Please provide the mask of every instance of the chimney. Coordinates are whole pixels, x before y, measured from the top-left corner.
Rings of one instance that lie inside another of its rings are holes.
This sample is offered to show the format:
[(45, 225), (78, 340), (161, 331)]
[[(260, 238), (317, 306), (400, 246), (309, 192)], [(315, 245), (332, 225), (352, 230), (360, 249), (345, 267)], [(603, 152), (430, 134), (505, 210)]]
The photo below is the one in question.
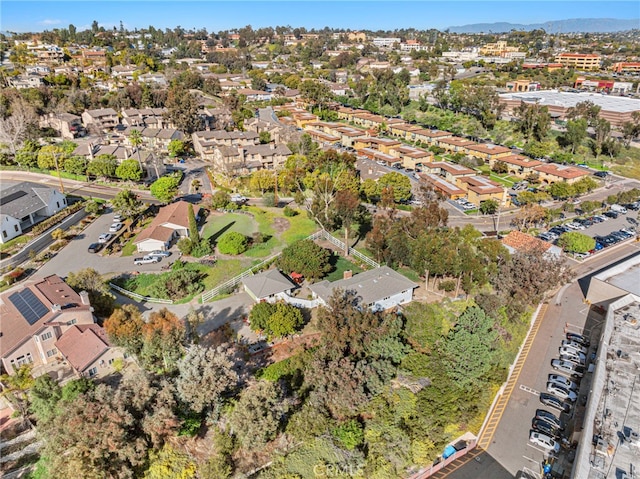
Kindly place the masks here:
[(53, 304), (51, 308), (52, 312), (60, 312), (61, 310), (62, 309), (60, 304)]
[(353, 275), (352, 270), (345, 270), (343, 274), (343, 278), (344, 280), (352, 278)]
[(79, 294), (81, 301), (83, 305), (90, 305), (89, 295), (87, 291), (81, 291)]

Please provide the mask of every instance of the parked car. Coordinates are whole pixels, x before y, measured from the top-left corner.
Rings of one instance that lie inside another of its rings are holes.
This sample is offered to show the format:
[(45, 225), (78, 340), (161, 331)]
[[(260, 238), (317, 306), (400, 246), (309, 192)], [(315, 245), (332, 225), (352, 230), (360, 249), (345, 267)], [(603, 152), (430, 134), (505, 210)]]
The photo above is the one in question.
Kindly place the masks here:
[(590, 346), (590, 342), (588, 338), (583, 335), (577, 333), (569, 332), (565, 334), (568, 341), (569, 340), (580, 344), (583, 346), (588, 347)]
[(550, 436), (546, 434), (532, 430), (530, 433), (530, 442), (546, 450), (555, 452), (557, 454), (560, 450), (560, 443), (555, 440)]
[(550, 424), (560, 431), (564, 431), (565, 427), (564, 423), (554, 414), (550, 412), (543, 409), (536, 409), (535, 419), (540, 419)]
[(545, 393), (540, 393), (539, 398), (541, 403), (554, 408), (562, 411), (568, 414), (571, 410), (572, 405), (555, 396), (551, 394)]
[(547, 435), (553, 438), (559, 437), (559, 430), (551, 424), (541, 419), (534, 418), (532, 421), (532, 429), (536, 431)]
[(551, 359), (551, 365), (553, 369), (568, 375), (574, 378), (582, 378), (585, 372), (585, 367), (580, 366), (573, 362), (556, 359)]
[(559, 349), (559, 352), (562, 356), (562, 354), (569, 355), (576, 355), (586, 359), (586, 353), (577, 350), (576, 348), (562, 345)]
[(89, 245), (88, 250), (89, 253), (96, 253), (100, 251), (102, 249), (103, 245), (104, 244), (98, 243), (93, 243)]
[(552, 382), (574, 391), (579, 391), (579, 384), (569, 379), (564, 376), (557, 374), (549, 374), (548, 378), (548, 382)]
[(134, 265), (139, 265), (157, 263), (160, 261), (160, 258), (156, 256), (152, 257), (153, 256), (145, 256), (143, 257), (139, 257), (134, 259)]
[(117, 213), (116, 213), (113, 218), (114, 222), (120, 222), (123, 218), (121, 214)]
[(121, 229), (123, 225), (121, 224), (123, 223), (116, 222), (118, 223), (114, 223), (110, 226), (109, 231), (111, 233), (115, 233)]
[(580, 344), (579, 343), (564, 339), (561, 343), (561, 346), (566, 348), (568, 349), (572, 349), (578, 353), (584, 354), (586, 356), (588, 349)]
[(156, 250), (151, 252), (150, 252), (145, 256), (154, 257), (158, 257), (162, 258), (171, 256), (172, 253), (170, 251)]
[(584, 355), (580, 355), (580, 356), (574, 353), (567, 354), (563, 353), (560, 354), (560, 359), (564, 361), (568, 361), (584, 367), (586, 364), (586, 359)]
[(604, 212), (604, 216), (608, 217), (612, 219), (616, 219), (619, 216), (617, 212), (613, 211), (606, 211), (608, 212)]
[(562, 387), (556, 383), (548, 382), (546, 386), (546, 390), (550, 393), (555, 395), (561, 399), (570, 401), (571, 402), (575, 402), (577, 399), (577, 393), (567, 388)]
[(627, 213), (627, 209), (623, 206), (616, 204), (614, 204), (610, 206), (610, 210), (616, 212), (616, 213), (625, 214)]
[(114, 236), (110, 233), (104, 233), (99, 236), (98, 241), (100, 243), (106, 243)]
[(607, 171), (598, 171), (594, 173), (594, 176), (601, 178), (603, 178), (603, 179), (609, 176), (609, 172)]

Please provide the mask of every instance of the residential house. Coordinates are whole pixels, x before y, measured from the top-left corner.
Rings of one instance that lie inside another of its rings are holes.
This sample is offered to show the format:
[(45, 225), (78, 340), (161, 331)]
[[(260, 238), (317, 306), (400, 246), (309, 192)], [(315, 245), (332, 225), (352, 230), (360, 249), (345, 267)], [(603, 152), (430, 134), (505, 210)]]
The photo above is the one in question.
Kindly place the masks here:
[(106, 109), (87, 110), (82, 113), (82, 120), (86, 128), (87, 127), (94, 126), (102, 130), (110, 130), (116, 127), (119, 123), (119, 118), (117, 112), (111, 108), (104, 108)]
[(248, 131), (244, 132), (234, 131), (229, 132), (222, 130), (217, 130), (213, 131), (197, 131), (192, 134), (192, 139), (195, 151), (204, 159), (214, 160), (216, 147), (224, 146), (247, 146), (259, 144), (259, 134), (254, 131)]
[(405, 123), (398, 123), (390, 126), (387, 130), (387, 134), (407, 141), (415, 141), (415, 138), (410, 133), (423, 129), (418, 126)]
[(29, 280), (24, 284), (3, 292), (0, 296), (0, 314), (2, 318), (0, 329), (2, 339), (0, 353), (4, 370), (9, 374), (14, 374), (17, 369), (24, 365), (33, 365), (34, 374), (46, 372), (47, 367), (58, 365), (63, 359), (55, 344), (73, 325), (94, 325), (95, 321), (87, 292), (78, 294), (57, 275), (52, 275), (40, 280)]
[(468, 154), (468, 147), (476, 145), (475, 142), (457, 137), (449, 137), (445, 138), (439, 138), (436, 140), (437, 146), (443, 149), (448, 153), (457, 153)]
[(374, 311), (384, 311), (412, 301), (413, 297), (413, 291), (418, 285), (387, 266), (370, 270), (351, 276), (350, 272), (346, 272), (345, 277), (341, 280), (330, 282), (326, 280), (310, 285), (313, 296), (318, 299), (324, 306), (328, 303), (335, 290), (342, 290), (346, 292), (355, 292), (356, 297), (359, 301), (360, 306), (369, 308)]
[(249, 163), (259, 161), (262, 165), (262, 169), (274, 169), (283, 165), (286, 160), (292, 153), (286, 145), (282, 144), (278, 145), (268, 144), (262, 145), (252, 145), (244, 147), (244, 155), (245, 161)]
[(52, 128), (60, 134), (62, 138), (71, 140), (85, 135), (86, 131), (82, 123), (81, 117), (79, 116), (68, 113), (52, 113), (40, 117), (40, 128)]
[(493, 158), (489, 160), (490, 167), (493, 168), (498, 162), (502, 162), (506, 164), (508, 168), (508, 174), (513, 176), (526, 177), (531, 174), (537, 174), (534, 168), (542, 164), (542, 162), (522, 155), (512, 154), (511, 155), (503, 156), (499, 158)]
[(135, 127), (139, 130), (145, 127), (162, 129), (170, 127), (168, 120), (165, 119), (167, 108), (150, 108), (138, 109), (133, 108), (129, 109), (123, 109), (121, 113), (122, 117), (122, 124), (128, 127)]
[(106, 376), (114, 371), (113, 365), (116, 360), (125, 358), (123, 349), (112, 347), (105, 330), (97, 324), (74, 324), (55, 342), (55, 346), (61, 356), (72, 368), (78, 376), (93, 378), (98, 378)]
[(560, 258), (562, 252), (561, 248), (550, 243), (541, 240), (530, 235), (516, 230), (514, 230), (509, 232), (506, 236), (501, 239), (502, 243), (512, 254), (516, 252), (539, 251), (543, 251), (546, 256), (553, 258)]
[(456, 199), (466, 197), (466, 191), (456, 185), (452, 182), (448, 181), (438, 174), (430, 173), (419, 173), (418, 176), (421, 181), (429, 187), (447, 199)]
[(390, 150), (401, 145), (399, 141), (389, 139), (373, 137), (365, 137), (363, 138), (359, 138), (355, 140), (354, 147), (357, 151), (364, 148), (372, 148), (389, 155)]
[(183, 140), (184, 136), (182, 132), (173, 128), (164, 128), (160, 129), (143, 127), (144, 128), (128, 128), (123, 131), (124, 136), (127, 138), (127, 143), (130, 144), (130, 139), (131, 131), (135, 129), (139, 131), (141, 139), (146, 147), (157, 150), (166, 151), (170, 142), (174, 140)]
[(56, 189), (43, 185), (26, 182), (22, 182), (0, 190), (0, 226), (1, 230), (0, 243), (4, 243), (22, 234), (23, 230), (53, 215), (67, 206), (66, 197)]
[(424, 165), (424, 172), (436, 174), (457, 185), (459, 178), (464, 177), (472, 176), (476, 175), (476, 171), (474, 170), (458, 164), (446, 162), (433, 162)]
[(402, 166), (405, 168), (409, 168), (414, 169), (432, 161), (433, 157), (433, 153), (414, 147), (403, 145), (390, 149), (390, 154), (399, 158), (402, 160)]
[(430, 146), (437, 145), (439, 140), (441, 140), (453, 137), (453, 133), (437, 130), (423, 129), (418, 130), (410, 131), (408, 140), (417, 141)]
[(273, 95), (272, 93), (264, 91), (249, 89), (239, 89), (238, 94), (244, 95), (248, 101), (268, 101), (272, 99)]
[(154, 219), (137, 237), (134, 242), (138, 252), (147, 252), (157, 250), (166, 250), (170, 248), (172, 240), (178, 237), (188, 237), (189, 233), (188, 209), (192, 207), (198, 219), (198, 207), (187, 202), (183, 201), (178, 201), (162, 207)]
[(512, 150), (506, 147), (490, 144), (472, 144), (465, 147), (467, 155), (479, 159), (487, 161), (508, 156), (512, 154)]
[(253, 300), (257, 302), (267, 302), (274, 303), (284, 295), (289, 295), (297, 286), (286, 276), (276, 269), (271, 269), (245, 278), (242, 281), (245, 290)]
[(462, 176), (457, 179), (458, 185), (467, 192), (467, 200), (477, 206), (486, 201), (491, 200), (497, 201), (499, 205), (505, 205), (509, 197), (507, 194), (507, 189), (498, 183), (486, 177), (480, 176)]
[(305, 132), (310, 135), (311, 139), (324, 146), (334, 145), (340, 142), (341, 138), (321, 131), (310, 129), (306, 129)]
[(138, 76), (138, 81), (143, 84), (155, 85), (160, 86), (166, 86), (168, 83), (166, 78), (164, 74), (157, 72), (151, 72), (143, 74)]
[(537, 173), (538, 173), (540, 181), (544, 184), (550, 184), (558, 182), (565, 182), (569, 184), (572, 184), (591, 174), (589, 170), (569, 165), (563, 165), (552, 163), (544, 163), (534, 168)]
[(16, 89), (38, 88), (44, 84), (42, 77), (38, 74), (32, 73), (28, 74), (18, 75), (14, 77), (10, 77), (8, 80), (10, 86)]

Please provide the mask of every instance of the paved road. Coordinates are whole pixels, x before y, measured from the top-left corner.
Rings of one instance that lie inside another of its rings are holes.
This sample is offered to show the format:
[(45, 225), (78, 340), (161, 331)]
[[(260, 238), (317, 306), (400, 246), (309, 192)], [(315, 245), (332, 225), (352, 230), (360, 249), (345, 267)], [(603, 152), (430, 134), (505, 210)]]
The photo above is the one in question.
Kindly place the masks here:
[[(529, 443), (528, 438), (531, 422), (537, 408), (552, 410), (540, 404), (537, 393), (546, 389), (547, 375), (553, 372), (549, 362), (558, 356), (558, 348), (564, 336), (564, 328), (568, 322), (570, 331), (583, 332), (583, 327), (588, 326), (586, 333), (597, 337), (597, 330), (603, 318), (583, 303), (588, 276), (608, 265), (640, 251), (640, 243), (630, 242), (605, 250), (584, 263), (572, 262), (577, 279), (559, 291), (549, 302), (524, 362), (506, 406), (487, 450), (453, 471), (436, 476), (452, 479), (496, 479), (521, 477), (524, 470), (531, 470), (539, 473), (541, 461), (546, 457), (545, 452)], [(571, 414), (562, 416), (573, 427), (583, 413), (582, 398), (589, 387), (589, 373), (581, 383), (581, 394)], [(501, 464), (499, 469), (483, 467), (495, 463)], [(566, 472), (570, 472), (571, 465), (565, 462)]]

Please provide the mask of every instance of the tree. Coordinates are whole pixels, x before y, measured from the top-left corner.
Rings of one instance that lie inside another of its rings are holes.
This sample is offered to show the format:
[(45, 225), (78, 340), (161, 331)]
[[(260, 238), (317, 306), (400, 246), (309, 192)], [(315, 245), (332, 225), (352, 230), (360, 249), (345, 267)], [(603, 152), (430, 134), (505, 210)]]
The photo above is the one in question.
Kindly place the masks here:
[(611, 125), (606, 119), (598, 117), (594, 120), (593, 124), (594, 132), (593, 150), (595, 157), (599, 156), (602, 151), (604, 143), (608, 140), (611, 130)]
[(354, 220), (360, 209), (360, 202), (357, 194), (349, 190), (341, 190), (336, 193), (335, 208), (336, 215), (345, 231), (345, 256), (348, 256), (349, 252), (349, 231)]
[(14, 154), (18, 151), (29, 135), (30, 129), (37, 124), (37, 117), (33, 107), (32, 107), (24, 100), (19, 96), (10, 103), (10, 115), (0, 115), (0, 144), (4, 144), (8, 146), (9, 151)]
[(199, 103), (197, 97), (185, 88), (180, 83), (176, 83), (169, 88), (165, 105), (167, 109), (166, 117), (173, 123), (177, 129), (182, 130), (185, 134), (189, 136), (195, 131), (199, 130), (202, 126), (202, 121), (199, 115)]
[(225, 396), (236, 388), (238, 381), (238, 374), (233, 369), (235, 365), (231, 351), (223, 347), (210, 348), (194, 345), (189, 348), (186, 355), (177, 363), (178, 375), (176, 382), (176, 389), (180, 399), (186, 403), (192, 411), (199, 413), (206, 412), (211, 408), (220, 406)]
[(259, 140), (261, 144), (267, 144), (271, 142), (271, 136), (269, 132), (267, 131), (263, 131), (259, 133)]
[(2, 384), (2, 395), (11, 399), (11, 403), (18, 408), (23, 420), (26, 420), (28, 409), (28, 392), (33, 385), (34, 381), (32, 374), (32, 365), (26, 364), (14, 369), (14, 375), (2, 374), (0, 377), (0, 384)]
[(159, 451), (151, 450), (149, 454), (149, 465), (144, 474), (144, 479), (165, 479), (169, 478), (182, 479), (192, 479), (196, 477), (197, 465), (186, 453), (177, 450), (168, 444), (165, 444), (163, 448)]
[(391, 172), (382, 176), (378, 181), (378, 188), (381, 193), (385, 188), (389, 188), (392, 192), (394, 201), (399, 202), (408, 201), (411, 197), (411, 182), (407, 176), (397, 172)]
[(184, 325), (177, 316), (165, 308), (158, 311), (151, 312), (146, 323), (142, 327), (143, 344), (140, 356), (143, 366), (149, 370), (164, 372), (170, 372), (175, 369), (177, 361), (182, 357), (183, 351), (183, 345), (185, 337), (185, 329)]
[(36, 417), (39, 424), (44, 424), (49, 422), (58, 414), (57, 407), (58, 403), (62, 397), (62, 390), (58, 383), (51, 378), (49, 374), (44, 374), (35, 379), (29, 394), (30, 405), (29, 409)]
[(150, 190), (151, 194), (160, 201), (164, 203), (169, 203), (175, 196), (178, 190), (179, 180), (176, 176), (166, 176), (158, 179), (151, 185)]
[(87, 166), (87, 161), (85, 158), (77, 156), (73, 156), (66, 159), (64, 162), (63, 168), (66, 172), (78, 175), (85, 175)]
[(197, 223), (195, 216), (194, 208), (189, 204), (188, 212), (189, 238), (194, 248), (200, 243), (200, 236)]
[(142, 135), (140, 131), (134, 128), (130, 131), (128, 139), (130, 144), (136, 149), (137, 161), (139, 166), (139, 170), (142, 171), (142, 165), (140, 157), (140, 147), (143, 143)]
[(211, 208), (216, 209), (221, 209), (226, 207), (230, 202), (230, 195), (226, 191), (222, 190), (218, 190), (212, 195), (211, 200)]
[(287, 409), (287, 403), (283, 401), (281, 390), (277, 384), (269, 381), (259, 381), (244, 390), (229, 418), (231, 429), (246, 449), (254, 449), (265, 445), (269, 440), (273, 439), (280, 426), (280, 422)]
[(107, 179), (115, 176), (115, 174), (118, 164), (116, 157), (113, 155), (108, 154), (99, 155), (87, 165), (87, 174), (88, 174)]
[(550, 195), (555, 199), (566, 199), (572, 197), (576, 194), (575, 189), (572, 185), (563, 181), (562, 181), (551, 184), (547, 190)]
[(546, 106), (542, 106), (538, 104), (528, 104), (521, 101), (521, 105), (514, 110), (515, 115), (518, 119), (518, 128), (523, 134), (526, 140), (532, 140), (540, 142), (544, 140), (550, 131), (551, 123), (551, 117)]
[(64, 163), (64, 151), (57, 145), (46, 145), (39, 149), (37, 163), (39, 168), (44, 169), (56, 169), (58, 165), (61, 168)]
[(140, 311), (135, 305), (130, 304), (126, 304), (116, 310), (104, 321), (104, 328), (108, 335), (111, 342), (117, 346), (122, 347), (129, 353), (137, 356), (142, 349), (143, 341), (142, 332), (145, 322)]
[(99, 213), (101, 209), (101, 204), (94, 200), (89, 200), (86, 205), (85, 210), (88, 214), (95, 215)]
[(595, 239), (590, 236), (577, 232), (566, 232), (559, 237), (557, 244), (566, 251), (573, 253), (584, 253), (593, 250), (596, 242)]
[(504, 162), (500, 160), (496, 161), (491, 169), (492, 169), (492, 171), (498, 174), (507, 174), (509, 170), (508, 165)]
[(580, 118), (576, 120), (571, 120), (567, 122), (565, 135), (562, 137), (567, 146), (571, 147), (571, 153), (573, 154), (587, 136), (587, 129), (588, 125), (587, 120), (583, 118)]
[(318, 245), (310, 240), (300, 240), (283, 249), (282, 253), (277, 261), (278, 267), (285, 272), (297, 272), (310, 279), (320, 279), (333, 269), (329, 261), (331, 255), (330, 251)]
[(187, 149), (184, 141), (176, 139), (170, 141), (168, 145), (168, 150), (170, 157), (177, 157), (185, 155)]
[(248, 243), (248, 238), (242, 234), (234, 231), (230, 231), (223, 234), (218, 241), (217, 246), (220, 253), (225, 254), (237, 255), (246, 251)]
[(21, 166), (29, 168), (37, 166), (38, 153), (41, 147), (36, 141), (32, 140), (25, 140), (20, 149), (15, 152), (15, 159), (17, 163)]
[(130, 190), (125, 189), (118, 192), (112, 201), (113, 209), (116, 212), (120, 214), (125, 218), (134, 218), (140, 213), (143, 207), (143, 203), (139, 200), (137, 195)]
[(260, 303), (253, 308), (250, 314), (251, 330), (262, 331), (267, 334), (270, 338), (287, 336), (297, 331), (304, 324), (304, 319), (300, 310), (294, 306), (284, 303), (278, 303), (274, 304), (266, 303)]
[(111, 292), (105, 280), (95, 269), (89, 268), (85, 268), (75, 272), (70, 272), (67, 276), (66, 283), (77, 292), (85, 291), (88, 292), (90, 302), (94, 309), (96, 314), (100, 316), (106, 316), (112, 313), (115, 303), (115, 297)]
[(497, 211), (499, 207), (499, 202), (496, 200), (490, 199), (485, 201), (481, 202), (479, 209), (482, 214), (484, 215), (488, 215), (495, 214)]
[(265, 331), (268, 327), (269, 321), (274, 312), (276, 308), (275, 304), (267, 302), (262, 302), (253, 306), (250, 312), (249, 316), (250, 328), (254, 331)]
[(275, 177), (274, 173), (265, 169), (261, 169), (263, 170), (258, 170), (252, 173), (250, 179), (249, 186), (253, 191), (259, 190), (263, 196), (266, 191), (272, 191), (275, 187)]
[(476, 386), (483, 377), (487, 375), (496, 362), (495, 345), (498, 335), (493, 326), (494, 321), (489, 317), (478, 307), (468, 307), (460, 316), (456, 324), (449, 334), (443, 346), (443, 353), (446, 358), (445, 364), (448, 376), (464, 389), (470, 389)]
[(115, 173), (120, 179), (127, 180), (138, 181), (142, 178), (143, 172), (140, 167), (139, 161), (128, 159), (130, 160), (125, 160), (116, 168)]

